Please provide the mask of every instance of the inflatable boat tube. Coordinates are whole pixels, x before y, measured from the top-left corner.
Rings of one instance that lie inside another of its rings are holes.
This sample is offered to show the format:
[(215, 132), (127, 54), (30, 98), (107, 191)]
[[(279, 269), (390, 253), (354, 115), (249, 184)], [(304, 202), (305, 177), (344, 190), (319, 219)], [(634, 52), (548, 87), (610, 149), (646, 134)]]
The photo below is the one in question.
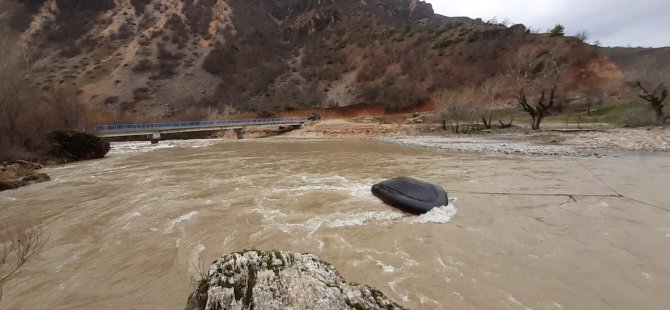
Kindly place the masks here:
[(372, 194), (380, 199), (385, 203), (404, 211), (415, 214), (422, 214), (427, 212), (436, 207), (444, 206), (448, 204), (448, 197), (443, 188), (437, 185), (406, 177), (400, 177), (393, 179), (384, 181), (374, 185), (371, 188)]

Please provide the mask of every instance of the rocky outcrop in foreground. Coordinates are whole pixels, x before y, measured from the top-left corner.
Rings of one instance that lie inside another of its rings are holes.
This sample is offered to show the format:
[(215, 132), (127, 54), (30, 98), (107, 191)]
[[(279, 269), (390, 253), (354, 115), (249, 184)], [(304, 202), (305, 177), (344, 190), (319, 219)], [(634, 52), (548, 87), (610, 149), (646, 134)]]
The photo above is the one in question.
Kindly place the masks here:
[(313, 255), (279, 251), (259, 251), (251, 250), (225, 255), (214, 262), (209, 268), (208, 276), (200, 281), (197, 290), (190, 295), (185, 310), (208, 309), (381, 309), (406, 309), (392, 301), (379, 291), (366, 285), (359, 285), (346, 282), (333, 266)]
[(51, 145), (49, 155), (62, 161), (68, 162), (103, 158), (110, 149), (110, 143), (90, 134), (76, 131), (55, 131), (48, 134), (48, 139)]
[(20, 187), (36, 183), (48, 181), (51, 180), (49, 176), (43, 173), (37, 173), (36, 170), (44, 168), (41, 164), (18, 160), (13, 162), (4, 163), (0, 164), (0, 191), (19, 188)]

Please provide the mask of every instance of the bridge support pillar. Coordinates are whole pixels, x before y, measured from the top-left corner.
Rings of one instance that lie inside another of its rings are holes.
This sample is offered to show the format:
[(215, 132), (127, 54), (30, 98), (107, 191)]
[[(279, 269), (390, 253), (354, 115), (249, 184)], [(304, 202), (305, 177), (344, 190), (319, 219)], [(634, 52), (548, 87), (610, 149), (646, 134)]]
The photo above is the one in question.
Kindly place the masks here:
[(151, 144), (157, 144), (161, 137), (159, 132), (155, 132), (153, 133), (152, 133), (150, 138)]
[(244, 139), (244, 135), (245, 131), (244, 128), (238, 128), (234, 129), (234, 130), (236, 134), (238, 139)]

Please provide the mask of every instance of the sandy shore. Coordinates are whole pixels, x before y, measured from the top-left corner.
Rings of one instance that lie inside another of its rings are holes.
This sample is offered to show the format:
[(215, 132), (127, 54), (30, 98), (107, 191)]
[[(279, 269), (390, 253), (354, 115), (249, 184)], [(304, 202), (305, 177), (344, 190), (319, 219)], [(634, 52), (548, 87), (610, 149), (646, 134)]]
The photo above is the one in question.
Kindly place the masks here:
[(343, 138), (372, 139), (411, 146), (443, 149), (453, 151), (498, 154), (510, 154), (540, 156), (576, 156), (580, 157), (601, 156), (621, 151), (670, 152), (670, 128), (613, 128), (606, 126), (599, 126), (589, 131), (576, 131), (570, 132), (560, 131), (560, 124), (547, 124), (544, 131), (534, 132), (519, 126), (508, 130), (495, 130), (488, 132), (478, 132), (471, 134), (453, 134), (449, 131), (445, 131), (437, 124), (386, 124), (377, 122), (373, 117), (355, 120), (345, 120), (339, 119), (318, 121), (302, 129), (286, 133), (281, 137), (292, 138)]

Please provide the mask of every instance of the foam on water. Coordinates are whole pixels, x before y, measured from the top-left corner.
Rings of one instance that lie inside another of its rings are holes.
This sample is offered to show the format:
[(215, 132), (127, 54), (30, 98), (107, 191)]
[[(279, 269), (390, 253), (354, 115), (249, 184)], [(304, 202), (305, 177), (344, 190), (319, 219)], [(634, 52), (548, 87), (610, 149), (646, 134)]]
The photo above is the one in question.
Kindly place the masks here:
[(456, 207), (451, 203), (446, 206), (435, 208), (428, 212), (417, 217), (409, 219), (409, 223), (417, 223), (421, 224), (432, 223), (445, 224), (450, 222), (452, 218), (456, 215), (458, 211)]
[(599, 207), (606, 208), (611, 206), (605, 201), (601, 200), (601, 201), (596, 202), (598, 203), (591, 205), (595, 207)]
[[(351, 261), (352, 265), (356, 267), (357, 267), (368, 262), (375, 264), (377, 266), (381, 267), (382, 271), (386, 273), (392, 273), (396, 271), (395, 267), (371, 256), (371, 255), (367, 254), (362, 260), (355, 260)], [(371, 252), (377, 254), (377, 255), (382, 254), (378, 252), (374, 251), (362, 251), (365, 252)], [(382, 253), (388, 255), (392, 255), (392, 253)], [(380, 255), (383, 256), (385, 255)]]
[(264, 207), (261, 202), (261, 200), (257, 200), (257, 207), (250, 210), (250, 211), (261, 215), (267, 224), (275, 225), (283, 232), (287, 233), (297, 230), (307, 230), (309, 235), (312, 234), (322, 227), (333, 228), (339, 228), (360, 226), (367, 225), (387, 225), (395, 223), (402, 222), (413, 224), (425, 224), (430, 223), (445, 224), (450, 222), (457, 213), (456, 208), (451, 201), (449, 205), (436, 208), (425, 214), (418, 216), (414, 216), (389, 207), (385, 210), (381, 211), (369, 211), (345, 213), (340, 212), (334, 213), (316, 215), (301, 223), (287, 223), (284, 219), (293, 216), (280, 210)]
[(176, 224), (180, 223), (184, 221), (188, 221), (192, 220), (192, 218), (198, 214), (198, 211), (192, 211), (168, 222), (167, 227), (164, 231), (164, 233), (171, 233), (173, 230)]
[(394, 293), (400, 297), (403, 302), (407, 302), (412, 301), (410, 300), (408, 291), (406, 290), (401, 291), (397, 289), (397, 286), (398, 282), (401, 282), (406, 279), (402, 278), (398, 278), (397, 280), (389, 282), (388, 283), (389, 286)]
[(236, 229), (235, 231), (224, 238), (223, 244), (223, 248), (226, 248), (234, 241), (238, 234), (238, 232)]
[(122, 142), (112, 143), (109, 153), (109, 155), (121, 155), (129, 153), (140, 153), (149, 152), (157, 150), (170, 148), (174, 148), (176, 145), (170, 143), (166, 142), (152, 145), (148, 142)]
[[(199, 243), (194, 247), (194, 248), (190, 256), (190, 262), (191, 268), (195, 268), (195, 266), (199, 266), (200, 260), (200, 255), (206, 248), (203, 244)], [(196, 272), (198, 271), (196, 270), (192, 270)]]
[(134, 142), (116, 142), (112, 143), (109, 153), (111, 155), (120, 155), (130, 153), (141, 153), (150, 152), (163, 149), (168, 149), (178, 147), (183, 147), (198, 148), (207, 147), (215, 144), (221, 140), (209, 139), (193, 139), (191, 140), (167, 140), (161, 141), (157, 144), (152, 144), (148, 141)]
[(534, 309), (527, 306), (521, 302), (516, 299), (512, 294), (508, 293), (507, 294), (507, 300), (514, 304), (519, 306), (523, 308), (525, 310), (532, 310)]
[(201, 148), (211, 146), (222, 140), (210, 139), (196, 139), (194, 140), (186, 140), (190, 142), (189, 144), (191, 148)]
[(292, 216), (278, 210), (262, 207), (258, 207), (250, 210), (253, 212), (261, 215), (265, 221), (269, 224), (279, 225), (282, 231), (287, 232), (292, 228), (308, 230), (311, 234), (321, 227), (336, 228), (377, 224), (381, 225), (391, 223), (394, 221), (405, 217), (406, 215), (397, 211), (371, 211), (355, 213), (337, 213), (318, 215), (310, 218), (306, 221), (302, 223), (287, 223), (281, 219)]
[(264, 219), (265, 220), (270, 222), (274, 222), (274, 218), (282, 216), (286, 216), (286, 214), (279, 210), (268, 208), (261, 205), (257, 199), (257, 207), (250, 210), (250, 211), (261, 215)]
[(119, 221), (123, 223), (124, 221), (125, 223), (122, 229), (129, 229), (131, 223), (131, 219), (139, 217), (141, 217), (141, 213), (139, 212), (133, 212), (122, 215), (119, 219)]
[(369, 200), (374, 199), (370, 194), (370, 183), (366, 182), (354, 182), (342, 176), (334, 175), (336, 176), (324, 177), (316, 177), (300, 176), (299, 181), (290, 179), (286, 180), (287, 184), (292, 184), (291, 180), (299, 183), (294, 186), (290, 186), (287, 188), (276, 188), (272, 189), (272, 193), (289, 193), (295, 196), (303, 196), (308, 193), (319, 191), (327, 191), (345, 193), (353, 197)]
[(316, 177), (316, 178), (305, 176), (301, 176), (301, 178), (303, 182), (312, 183), (316, 183), (320, 184), (324, 183), (343, 182), (348, 182), (349, 180), (344, 177), (336, 175), (335, 176), (327, 177)]
[(369, 211), (371, 212), (346, 214), (338, 214), (324, 218), (325, 226), (333, 228), (365, 225), (371, 223), (384, 224), (405, 217), (405, 215), (399, 212), (389, 211)]
[(430, 303), (438, 306), (442, 304), (441, 303), (427, 296), (421, 294), (417, 294), (418, 299), (419, 297), (419, 302), (423, 305)]

